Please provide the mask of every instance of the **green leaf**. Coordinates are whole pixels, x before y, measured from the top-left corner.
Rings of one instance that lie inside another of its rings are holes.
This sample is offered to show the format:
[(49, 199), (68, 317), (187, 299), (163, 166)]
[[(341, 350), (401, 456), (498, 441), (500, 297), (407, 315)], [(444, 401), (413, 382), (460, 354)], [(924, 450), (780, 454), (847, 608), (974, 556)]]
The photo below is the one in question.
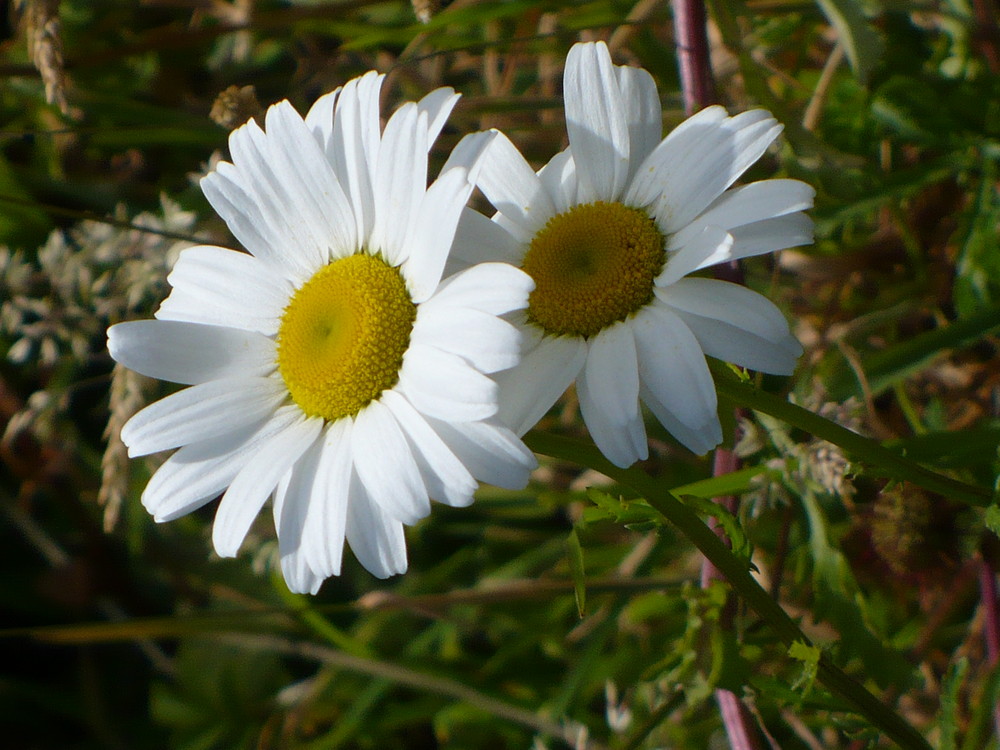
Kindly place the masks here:
[(959, 255), (956, 263), (955, 302), (960, 315), (973, 313), (988, 305), (995, 307), (1000, 300), (1000, 255), (997, 251), (997, 227), (1000, 222), (1000, 197), (996, 188), (996, 165), (993, 159), (984, 159), (984, 173), (966, 219)]
[(585, 615), (586, 595), (586, 577), (583, 550), (576, 529), (573, 529), (568, 536), (566, 544), (568, 561), (571, 575), (573, 580), (575, 599), (578, 613), (581, 618)]
[(855, 0), (817, 0), (819, 6), (824, 14), (837, 31), (839, 40), (844, 48), (851, 66), (856, 76), (863, 81), (867, 79), (881, 56), (883, 49), (882, 39), (865, 18), (861, 5)]
[(986, 526), (995, 534), (1000, 538), (1000, 506), (992, 505), (986, 510), (984, 519)]
[(613, 496), (596, 488), (587, 488), (587, 497), (599, 508), (599, 513), (585, 514), (585, 520), (589, 521), (601, 519), (610, 519), (632, 530), (645, 531), (661, 526), (663, 521), (661, 515), (643, 500), (639, 499), (626, 499), (620, 496)]
[[(964, 346), (977, 341), (1000, 328), (1000, 306), (995, 305), (968, 317), (960, 319), (948, 325), (910, 338), (883, 351), (864, 358), (862, 363), (872, 395), (877, 395), (914, 373), (918, 372), (942, 352)], [(841, 400), (852, 394), (861, 395), (860, 387), (851, 367), (843, 367), (830, 380), (828, 386), (830, 397)]]

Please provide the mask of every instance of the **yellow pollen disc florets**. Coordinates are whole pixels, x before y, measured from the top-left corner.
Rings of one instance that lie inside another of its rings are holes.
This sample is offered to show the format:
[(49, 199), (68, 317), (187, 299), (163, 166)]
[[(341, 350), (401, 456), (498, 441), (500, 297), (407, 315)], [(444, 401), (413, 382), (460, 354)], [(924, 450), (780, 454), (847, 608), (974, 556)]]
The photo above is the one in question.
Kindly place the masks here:
[(386, 389), (395, 386), (417, 313), (398, 269), (389, 266), (379, 257), (361, 253), (335, 261), (322, 268), (295, 292), (283, 313), (277, 339), (279, 370), (292, 398), (304, 413), (331, 421), (356, 414)]
[(523, 270), (534, 279), (537, 288), (529, 295), (528, 320), (550, 334), (589, 337), (636, 312), (652, 300), (654, 281), (661, 271), (665, 260), (665, 239), (653, 220), (643, 211), (620, 204), (599, 201), (574, 207), (553, 217), (533, 239), (522, 264)]

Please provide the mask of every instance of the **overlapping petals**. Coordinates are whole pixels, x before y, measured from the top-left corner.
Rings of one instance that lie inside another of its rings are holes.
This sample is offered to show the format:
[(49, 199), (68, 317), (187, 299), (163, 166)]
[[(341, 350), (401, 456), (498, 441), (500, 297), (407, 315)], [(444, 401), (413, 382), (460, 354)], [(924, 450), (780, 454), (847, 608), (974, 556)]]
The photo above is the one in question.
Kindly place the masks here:
[(640, 402), (684, 445), (701, 454), (722, 440), (716, 397), (705, 354), (768, 373), (791, 374), (801, 350), (780, 311), (767, 299), (742, 287), (687, 275), (718, 264), (812, 242), (812, 222), (803, 212), (812, 205), (813, 189), (795, 180), (773, 179), (733, 188), (734, 183), (774, 142), (782, 128), (767, 111), (755, 110), (730, 117), (721, 107), (708, 107), (662, 137), (659, 99), (652, 79), (644, 69), (614, 66), (604, 43), (574, 45), (566, 61), (564, 92), (569, 146), (536, 173), (507, 138), (498, 135), (479, 174), (478, 186), (497, 211), (490, 220), (467, 209), (458, 230), (450, 268), (456, 269), (494, 259), (520, 265), (534, 237), (549, 220), (577, 206), (597, 201), (617, 202), (649, 214), (664, 237), (665, 258), (650, 301), (643, 308), (591, 337), (549, 334), (521, 314), (510, 318), (524, 331), (521, 364), (499, 375), (501, 416), (519, 435), (531, 427), (575, 381), (582, 414), (596, 444), (616, 464), (624, 467), (648, 455)]
[[(379, 129), (378, 98), (382, 77), (371, 72), (318, 100), (304, 119), (286, 101), (269, 109), (262, 128), (252, 121), (230, 136), (231, 162), (223, 162), (201, 182), (207, 198), (250, 254), (202, 245), (183, 251), (169, 279), (173, 289), (152, 321), (123, 322), (109, 330), (109, 349), (116, 360), (147, 376), (191, 386), (145, 408), (121, 432), (132, 456), (178, 448), (151, 478), (142, 501), (158, 522), (179, 517), (222, 495), (212, 534), (219, 555), (234, 556), (264, 504), (272, 497), (283, 574), (292, 590), (316, 592), (324, 579), (341, 571), (345, 540), (365, 568), (381, 578), (406, 570), (404, 527), (428, 515), (431, 499), (461, 507), (470, 503), (479, 480), (513, 488), (523, 487), (536, 462), (521, 442), (497, 417), (497, 386), (489, 375), (513, 366), (520, 357), (520, 336), (515, 326), (500, 317), (524, 308), (534, 283), (521, 270), (491, 262), (441, 280), (455, 231), (495, 133), (469, 135), (456, 148), (436, 181), (427, 188), (427, 154), (458, 98), (451, 89), (439, 89), (416, 103), (405, 104)], [(306, 414), (291, 397), (277, 366), (276, 343), (284, 312), (296, 291), (328, 263), (359, 253), (377, 255), (399, 271), (417, 313), (397, 382), (354, 415), (333, 420)]]

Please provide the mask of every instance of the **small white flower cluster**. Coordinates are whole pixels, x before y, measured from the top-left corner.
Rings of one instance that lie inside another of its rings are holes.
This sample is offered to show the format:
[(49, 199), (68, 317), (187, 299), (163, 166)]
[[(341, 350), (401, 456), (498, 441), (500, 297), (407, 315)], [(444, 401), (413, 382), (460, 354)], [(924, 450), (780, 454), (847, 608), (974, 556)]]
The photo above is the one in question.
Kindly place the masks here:
[[(598, 447), (614, 464), (625, 467), (648, 455), (642, 403), (682, 444), (701, 454), (719, 443), (722, 436), (706, 354), (769, 373), (790, 374), (801, 351), (780, 311), (764, 297), (734, 284), (690, 275), (710, 266), (811, 242), (811, 187), (784, 179), (731, 187), (774, 141), (782, 127), (760, 109), (730, 117), (719, 107), (706, 108), (663, 138), (660, 102), (652, 77), (643, 69), (613, 65), (605, 44), (575, 44), (566, 61), (564, 92), (569, 146), (536, 172), (501, 132), (468, 134), (455, 148), (435, 181), (427, 186), (428, 153), (459, 97), (446, 87), (399, 108), (381, 128), (378, 101), (383, 77), (370, 72), (318, 100), (304, 118), (284, 101), (230, 135), (230, 156), (201, 181), (203, 191), (247, 253), (207, 245), (183, 251), (168, 278), (173, 289), (152, 320), (123, 323), (109, 329), (109, 348), (116, 361), (144, 375), (190, 386), (138, 412), (120, 431), (132, 457), (178, 448), (153, 476), (143, 495), (144, 506), (161, 522), (186, 514), (222, 494), (212, 534), (217, 553), (233, 557), (265, 502), (272, 497), (282, 569), (290, 589), (316, 593), (325, 578), (340, 573), (345, 540), (366, 569), (383, 578), (407, 567), (403, 527), (428, 515), (431, 499), (458, 507), (471, 503), (479, 481), (516, 489), (525, 486), (536, 461), (520, 439), (575, 382), (584, 419)], [(489, 218), (466, 207), (473, 189), (480, 189), (497, 211)]]

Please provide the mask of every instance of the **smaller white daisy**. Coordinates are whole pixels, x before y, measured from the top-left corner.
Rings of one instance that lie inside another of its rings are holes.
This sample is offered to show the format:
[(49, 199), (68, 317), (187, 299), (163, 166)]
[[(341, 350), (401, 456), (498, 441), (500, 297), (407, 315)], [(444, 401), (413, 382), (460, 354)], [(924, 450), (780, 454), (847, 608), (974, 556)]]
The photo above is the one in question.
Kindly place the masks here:
[(614, 66), (605, 43), (574, 44), (565, 62), (564, 95), (569, 146), (536, 173), (506, 137), (496, 138), (476, 184), (497, 210), (491, 220), (468, 208), (463, 214), (450, 263), (455, 269), (488, 260), (508, 262), (524, 269), (537, 282), (526, 312), (511, 316), (525, 335), (521, 364), (500, 375), (500, 415), (519, 435), (531, 428), (575, 381), (583, 418), (595, 442), (609, 460), (622, 467), (649, 456), (640, 402), (683, 444), (700, 455), (718, 444), (722, 438), (714, 386), (705, 354), (764, 372), (790, 375), (802, 350), (779, 310), (763, 296), (735, 284), (687, 275), (713, 265), (812, 242), (812, 222), (802, 211), (812, 206), (813, 188), (796, 180), (774, 179), (732, 188), (738, 177), (765, 152), (782, 128), (768, 113), (757, 109), (730, 118), (720, 106), (698, 112), (662, 139), (661, 108), (653, 78), (642, 68)]
[(381, 578), (406, 571), (407, 562), (403, 527), (429, 514), (431, 498), (457, 507), (471, 504), (478, 480), (509, 488), (523, 488), (536, 460), (497, 418), (497, 387), (488, 375), (512, 366), (519, 356), (519, 333), (499, 316), (524, 307), (533, 284), (523, 272), (504, 264), (483, 264), (441, 281), (445, 260), (491, 133), (477, 133), (462, 140), (431, 187), (426, 185), (428, 152), (459, 96), (440, 88), (419, 102), (402, 105), (380, 133), (378, 98), (383, 77), (371, 72), (317, 101), (304, 121), (286, 101), (268, 109), (264, 131), (253, 120), (230, 135), (231, 159), (201, 181), (206, 196), (250, 254), (205, 245), (184, 250), (169, 277), (173, 289), (152, 320), (122, 323), (109, 329), (109, 348), (114, 359), (145, 375), (191, 386), (142, 410), (121, 431), (132, 457), (179, 447), (152, 477), (141, 499), (157, 521), (168, 521), (197, 509), (224, 491), (213, 526), (213, 545), (220, 556), (234, 556), (263, 505), (271, 495), (283, 573), (291, 590), (316, 592), (325, 578), (340, 573), (345, 539), (366, 569)]

